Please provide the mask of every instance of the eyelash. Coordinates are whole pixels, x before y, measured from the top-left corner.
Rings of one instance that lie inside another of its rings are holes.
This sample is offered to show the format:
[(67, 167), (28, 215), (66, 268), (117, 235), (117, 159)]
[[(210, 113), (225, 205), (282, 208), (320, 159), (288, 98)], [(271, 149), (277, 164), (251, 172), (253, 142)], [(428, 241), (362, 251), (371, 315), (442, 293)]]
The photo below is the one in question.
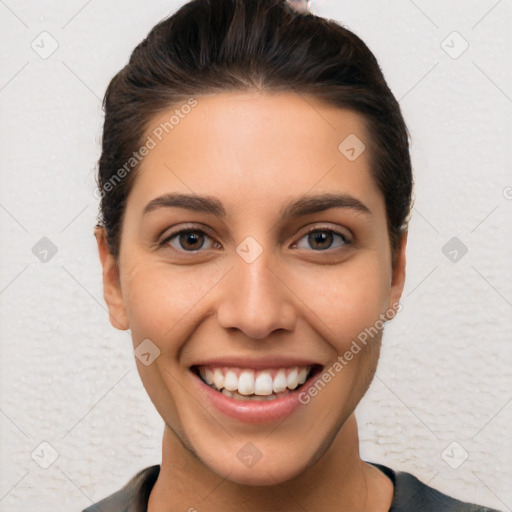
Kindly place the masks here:
[[(198, 228), (186, 228), (172, 233), (163, 240), (157, 244), (160, 247), (168, 245), (171, 240), (183, 234), (190, 233), (194, 233), (204, 235), (213, 240), (213, 238), (204, 231)], [(299, 241), (313, 233), (328, 233), (339, 236), (343, 239), (343, 246), (338, 248), (338, 249), (351, 244), (351, 241), (343, 234), (329, 228), (313, 227), (303, 234), (299, 240)], [(198, 249), (193, 251), (179, 250), (177, 251), (192, 254), (196, 254), (202, 251), (202, 249)], [(313, 252), (323, 253), (324, 252), (330, 252), (337, 249), (333, 249), (329, 248), (322, 250), (313, 250)], [(296, 246), (298, 242), (294, 242), (293, 246)]]

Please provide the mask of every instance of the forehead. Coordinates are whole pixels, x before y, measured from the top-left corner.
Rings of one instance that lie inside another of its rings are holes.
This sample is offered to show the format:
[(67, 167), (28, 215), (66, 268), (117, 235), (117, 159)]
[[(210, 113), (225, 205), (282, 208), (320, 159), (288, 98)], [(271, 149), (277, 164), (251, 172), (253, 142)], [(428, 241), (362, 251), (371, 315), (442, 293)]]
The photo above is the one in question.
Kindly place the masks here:
[(233, 202), (261, 201), (262, 197), (278, 199), (284, 195), (302, 195), (312, 191), (330, 191), (334, 189), (378, 201), (382, 199), (370, 172), (369, 161), (369, 143), (363, 117), (358, 113), (345, 109), (341, 109), (310, 96), (292, 93), (266, 94), (255, 92), (224, 92), (194, 98), (194, 102), (185, 100), (160, 113), (151, 120), (144, 137), (145, 142), (151, 139), (151, 148), (138, 168), (133, 193), (148, 199), (163, 192), (165, 187), (196, 193), (222, 194), (230, 192)]

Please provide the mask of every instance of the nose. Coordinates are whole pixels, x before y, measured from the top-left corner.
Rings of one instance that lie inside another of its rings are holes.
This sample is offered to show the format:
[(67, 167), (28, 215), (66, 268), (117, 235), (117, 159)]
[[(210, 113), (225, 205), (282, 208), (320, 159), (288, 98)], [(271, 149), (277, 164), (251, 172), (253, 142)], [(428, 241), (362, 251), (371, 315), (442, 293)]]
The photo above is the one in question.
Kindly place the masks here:
[(235, 262), (235, 266), (226, 277), (217, 308), (217, 316), (219, 324), (226, 329), (239, 329), (248, 337), (252, 339), (263, 339), (276, 330), (283, 330), (294, 331), (297, 315), (295, 305), (296, 298), (292, 289), (294, 284), (286, 282), (287, 276), (282, 275), (276, 266), (271, 264), (263, 253), (253, 263), (248, 263), (241, 258)]

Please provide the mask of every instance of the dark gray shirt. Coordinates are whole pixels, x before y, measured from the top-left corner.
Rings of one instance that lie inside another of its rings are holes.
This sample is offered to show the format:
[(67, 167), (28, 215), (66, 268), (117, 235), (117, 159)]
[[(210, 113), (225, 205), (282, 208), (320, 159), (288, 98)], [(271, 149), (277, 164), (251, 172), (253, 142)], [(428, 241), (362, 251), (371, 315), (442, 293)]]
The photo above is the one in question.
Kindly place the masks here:
[[(393, 501), (389, 512), (500, 512), (496, 510), (463, 502), (450, 497), (426, 485), (412, 475), (406, 472), (395, 471), (383, 465), (372, 463), (392, 480), (394, 487)], [(81, 512), (147, 512), (147, 505), (150, 493), (157, 479), (160, 469), (160, 465), (155, 465), (146, 468), (137, 473), (122, 489), (85, 509)]]

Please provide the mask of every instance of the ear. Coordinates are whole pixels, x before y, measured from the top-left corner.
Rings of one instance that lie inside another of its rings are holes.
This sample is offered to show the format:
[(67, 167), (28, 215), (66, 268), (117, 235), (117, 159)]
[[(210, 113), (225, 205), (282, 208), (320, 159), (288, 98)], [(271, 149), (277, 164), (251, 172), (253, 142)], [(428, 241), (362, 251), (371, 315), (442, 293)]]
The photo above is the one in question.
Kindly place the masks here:
[(392, 273), (390, 296), (389, 298), (388, 307), (389, 316), (392, 318), (399, 312), (402, 306), (399, 303), (404, 288), (406, 273), (406, 250), (408, 231), (404, 231), (400, 237), (399, 246), (397, 250), (395, 262), (393, 266)]
[(119, 270), (118, 263), (108, 248), (105, 228), (100, 226), (96, 226), (94, 232), (96, 238), (100, 260), (102, 265), (103, 287), (103, 295), (109, 311), (109, 319), (114, 328), (121, 330), (125, 330), (129, 329), (129, 323), (120, 286)]

